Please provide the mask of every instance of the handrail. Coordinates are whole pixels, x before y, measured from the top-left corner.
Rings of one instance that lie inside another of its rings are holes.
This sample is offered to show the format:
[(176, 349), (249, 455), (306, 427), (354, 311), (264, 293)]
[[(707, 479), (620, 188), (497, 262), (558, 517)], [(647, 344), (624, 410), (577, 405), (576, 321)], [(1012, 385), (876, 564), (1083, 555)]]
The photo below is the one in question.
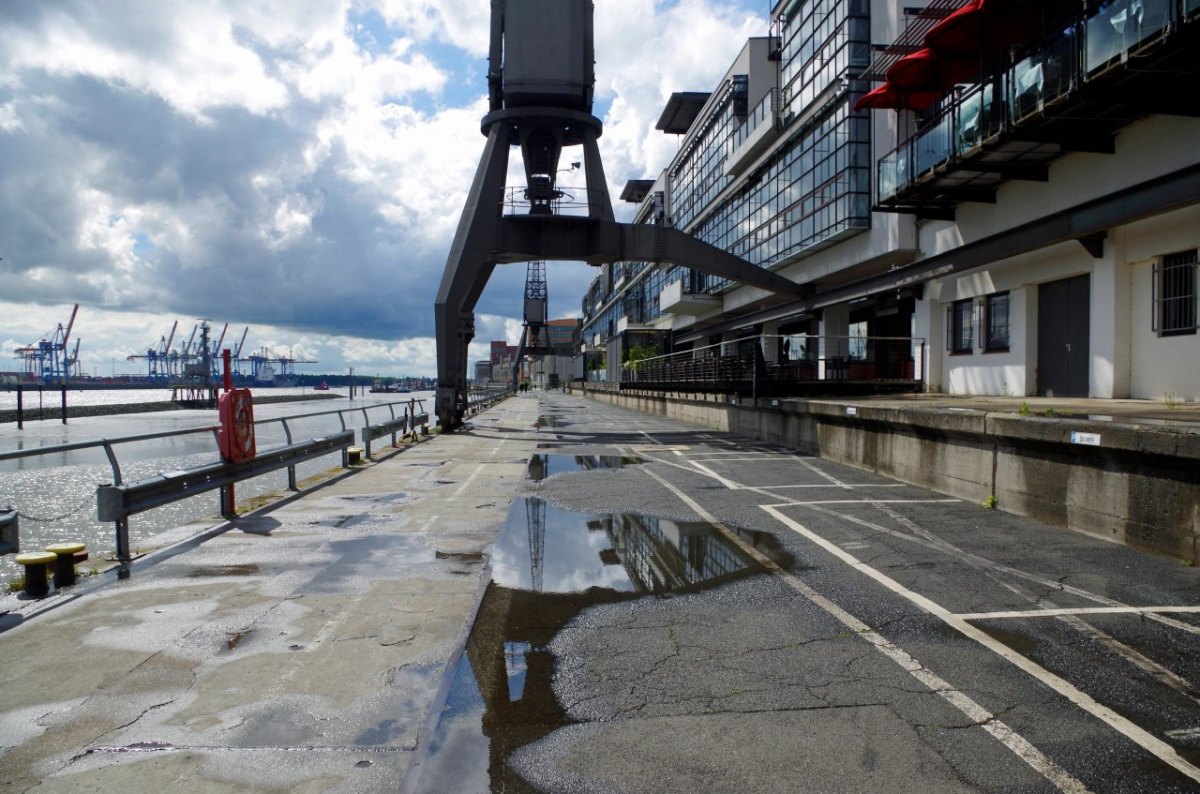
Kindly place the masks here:
[(97, 520), (114, 522), (116, 534), (116, 558), (120, 566), (117, 577), (124, 579), (129, 577), (130, 549), (128, 531), (128, 516), (175, 502), (283, 468), (293, 470), (296, 464), (342, 450), (343, 455), (354, 439), (353, 431), (344, 430), (336, 434), (269, 451), (246, 461), (235, 463), (222, 462), (164, 474), (129, 484), (101, 484), (96, 488)]
[[(282, 468), (288, 468), (288, 489), (297, 491), (296, 464), (343, 449), (343, 466), (347, 465), (346, 450), (353, 442), (355, 432), (346, 428), (346, 411), (362, 411), (366, 427), (371, 427), (368, 409), (387, 408), (392, 418), (385, 425), (398, 428), (409, 421), (413, 430), (429, 422), (423, 399), (411, 398), (407, 400), (255, 420), (256, 426), (280, 423), (287, 441), (284, 446), (260, 452), (254, 459), (238, 464), (215, 463), (190, 470), (169, 473), (128, 485), (124, 484), (120, 464), (115, 449), (118, 445), (211, 433), (215, 444), (220, 427), (215, 425), (35, 447), (0, 453), (0, 462), (10, 460), (90, 449), (103, 449), (112, 471), (112, 483), (99, 486), (97, 493), (98, 520), (113, 520), (116, 525), (117, 560), (121, 563), (120, 577), (127, 578), (129, 560), (128, 515)], [(337, 414), (342, 429), (335, 434), (294, 445), (290, 422)], [(154, 491), (157, 496), (160, 490), (171, 497), (155, 503), (122, 512), (112, 507), (114, 496), (104, 496), (108, 506), (101, 504), (102, 494)], [(194, 479), (198, 475), (207, 483), (215, 476), (219, 484), (197, 488)], [(402, 415), (397, 419), (394, 406), (405, 406)]]
[[(684, 384), (701, 391), (745, 391), (756, 396), (767, 386), (778, 393), (802, 384), (821, 382), (875, 381), (915, 387), (923, 383), (926, 375), (927, 347), (924, 338), (793, 334), (789, 335), (768, 335), (764, 334), (644, 359), (622, 365), (619, 388), (669, 388)], [(737, 346), (748, 343), (756, 346), (754, 353), (738, 353)]]

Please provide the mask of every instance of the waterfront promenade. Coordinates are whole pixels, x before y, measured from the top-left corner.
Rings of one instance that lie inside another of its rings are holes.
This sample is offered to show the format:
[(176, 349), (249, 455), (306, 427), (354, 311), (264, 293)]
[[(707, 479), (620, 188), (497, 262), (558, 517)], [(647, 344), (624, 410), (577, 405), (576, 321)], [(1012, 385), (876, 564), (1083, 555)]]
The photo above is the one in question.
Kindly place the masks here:
[(0, 639), (0, 789), (16, 791), (313, 791), (505, 792), (1200, 791), (1200, 575), (1195, 568), (764, 443), (557, 393), (514, 396), (471, 420), (464, 432), (436, 437), (234, 522), (180, 528), (123, 583), (104, 575), (40, 602), (4, 600)]

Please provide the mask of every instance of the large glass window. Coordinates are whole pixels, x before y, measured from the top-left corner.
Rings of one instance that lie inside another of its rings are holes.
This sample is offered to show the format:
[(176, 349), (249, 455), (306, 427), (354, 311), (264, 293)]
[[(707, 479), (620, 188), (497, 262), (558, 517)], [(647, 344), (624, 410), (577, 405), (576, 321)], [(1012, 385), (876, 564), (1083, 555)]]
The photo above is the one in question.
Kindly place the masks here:
[(1197, 249), (1164, 256), (1154, 275), (1154, 308), (1155, 330), (1162, 336), (1195, 334), (1197, 327)]

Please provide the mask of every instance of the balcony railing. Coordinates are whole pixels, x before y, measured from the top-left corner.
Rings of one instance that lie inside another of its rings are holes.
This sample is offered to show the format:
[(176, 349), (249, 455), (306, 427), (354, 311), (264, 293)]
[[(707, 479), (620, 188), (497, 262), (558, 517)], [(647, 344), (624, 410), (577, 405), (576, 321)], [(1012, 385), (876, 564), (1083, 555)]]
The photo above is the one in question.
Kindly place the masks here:
[[(722, 393), (761, 396), (775, 396), (883, 391), (913, 391), (922, 389), (925, 378), (926, 347), (924, 339), (903, 337), (765, 336), (739, 340), (737, 349), (726, 343), (646, 359), (622, 366), (620, 385), (622, 389), (641, 389)], [(763, 349), (773, 350), (774, 356), (764, 356)]]
[[(948, 187), (994, 187), (1001, 179), (995, 158), (983, 170), (988, 176), (978, 177), (969, 185), (944, 176), (959, 167), (965, 172), (978, 165), (984, 143), (1040, 117), (1049, 108), (1092, 83), (1103, 98), (1114, 66), (1125, 64), (1131, 57), (1150, 53), (1181, 25), (1200, 25), (1200, 0), (1133, 0), (1127, 4), (1108, 4), (1091, 16), (1077, 21), (1034, 53), (993, 78), (948, 96), (940, 113), (928, 120), (917, 133), (877, 162), (877, 201), (881, 208), (904, 205), (905, 194), (915, 187), (925, 185), (935, 171)], [(1011, 160), (1022, 165), (1043, 165), (1062, 151), (1058, 147), (1048, 146), (1011, 155)], [(1110, 99), (1113, 104), (1130, 101), (1128, 89), (1122, 96)], [(1163, 75), (1151, 75), (1146, 79), (1163, 81)]]

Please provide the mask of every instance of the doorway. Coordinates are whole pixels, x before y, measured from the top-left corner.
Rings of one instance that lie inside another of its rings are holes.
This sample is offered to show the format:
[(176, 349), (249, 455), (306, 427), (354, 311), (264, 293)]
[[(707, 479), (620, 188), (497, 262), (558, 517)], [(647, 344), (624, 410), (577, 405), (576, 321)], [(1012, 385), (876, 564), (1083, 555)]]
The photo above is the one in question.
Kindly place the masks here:
[(1038, 285), (1038, 395), (1051, 397), (1074, 396), (1088, 396), (1090, 368), (1090, 276), (1087, 274)]

